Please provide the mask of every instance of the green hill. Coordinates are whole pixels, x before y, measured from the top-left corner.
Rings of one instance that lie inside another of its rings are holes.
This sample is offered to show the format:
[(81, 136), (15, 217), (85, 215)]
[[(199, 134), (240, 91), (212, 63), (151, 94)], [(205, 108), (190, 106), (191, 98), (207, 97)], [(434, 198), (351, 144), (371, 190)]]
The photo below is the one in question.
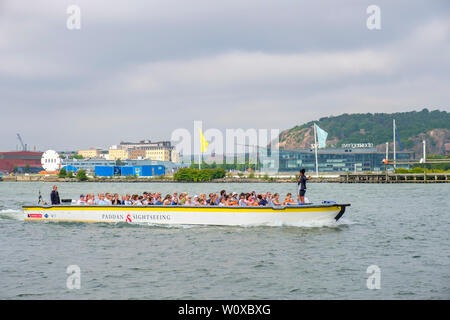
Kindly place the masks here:
[(393, 132), (392, 127), (393, 119), (395, 119), (398, 132), (404, 150), (413, 150), (418, 151), (418, 144), (421, 143), (422, 139), (426, 139), (430, 144), (429, 148), (436, 153), (441, 153), (444, 142), (449, 142), (450, 124), (450, 113), (444, 111), (423, 109), (422, 111), (418, 111), (387, 114), (388, 113), (345, 114), (337, 116), (326, 117), (297, 126), (285, 131), (280, 134), (280, 148), (289, 149), (308, 147), (313, 141), (313, 132), (311, 129), (314, 122), (323, 129), (328, 132), (327, 147), (332, 146), (339, 146), (343, 143), (351, 143), (370, 142), (376, 145), (384, 145), (385, 142), (392, 141)]

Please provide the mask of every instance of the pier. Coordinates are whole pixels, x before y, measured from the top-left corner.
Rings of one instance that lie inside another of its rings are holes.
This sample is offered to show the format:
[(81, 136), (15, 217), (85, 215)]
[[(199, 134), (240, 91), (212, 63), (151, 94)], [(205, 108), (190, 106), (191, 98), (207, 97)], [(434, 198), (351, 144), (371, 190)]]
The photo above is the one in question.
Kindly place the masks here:
[(450, 173), (383, 173), (351, 173), (340, 175), (340, 182), (343, 183), (443, 183), (450, 182)]

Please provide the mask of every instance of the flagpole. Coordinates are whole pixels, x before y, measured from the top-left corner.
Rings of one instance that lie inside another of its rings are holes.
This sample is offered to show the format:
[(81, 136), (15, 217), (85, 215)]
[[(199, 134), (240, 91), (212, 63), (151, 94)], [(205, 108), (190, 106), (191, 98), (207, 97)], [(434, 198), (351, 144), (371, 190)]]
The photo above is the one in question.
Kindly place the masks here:
[(317, 137), (316, 126), (314, 123), (314, 132), (315, 152), (316, 168), (316, 177), (319, 177), (318, 170), (318, 153), (317, 148), (318, 146), (317, 141)]
[(395, 119), (393, 119), (393, 156), (394, 164), (394, 168), (396, 168), (396, 145), (395, 141), (396, 135), (395, 129), (396, 131)]

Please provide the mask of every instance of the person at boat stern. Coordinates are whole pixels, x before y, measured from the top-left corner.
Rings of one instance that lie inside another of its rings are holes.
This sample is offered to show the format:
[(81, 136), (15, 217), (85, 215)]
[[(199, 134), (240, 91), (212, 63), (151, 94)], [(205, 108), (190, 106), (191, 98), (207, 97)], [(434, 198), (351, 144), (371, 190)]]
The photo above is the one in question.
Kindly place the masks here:
[(305, 198), (306, 188), (306, 181), (310, 179), (311, 178), (310, 176), (306, 177), (305, 174), (305, 170), (303, 167), (299, 172), (299, 177), (297, 180), (298, 187), (298, 191), (299, 203), (301, 204), (305, 203), (304, 196)]
[(54, 185), (50, 195), (51, 203), (53, 205), (59, 205), (61, 204), (59, 194), (57, 190), (57, 186), (55, 185)]

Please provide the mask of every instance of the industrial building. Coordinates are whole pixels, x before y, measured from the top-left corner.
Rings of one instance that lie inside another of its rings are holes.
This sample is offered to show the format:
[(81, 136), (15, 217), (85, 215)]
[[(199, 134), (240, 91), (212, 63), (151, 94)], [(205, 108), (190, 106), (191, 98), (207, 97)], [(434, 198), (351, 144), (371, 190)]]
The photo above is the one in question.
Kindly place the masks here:
[(147, 177), (156, 176), (160, 176), (165, 174), (165, 167), (162, 165), (144, 165), (140, 166), (95, 166), (95, 176), (110, 177), (115, 175), (126, 176)]
[[(65, 167), (76, 168), (76, 171), (82, 169), (89, 173), (94, 174), (95, 172), (95, 168), (99, 166), (108, 167), (117, 167), (124, 168), (150, 166), (160, 166), (164, 167), (164, 174), (168, 173), (172, 173), (182, 167), (187, 167), (189, 164), (176, 164), (172, 162), (159, 161), (153, 160), (120, 160), (90, 159), (62, 159), (62, 166)], [(125, 174), (116, 171), (115, 175), (116, 174), (129, 175), (136, 175), (129, 171)], [(124, 170), (130, 170), (129, 168)], [(159, 175), (156, 172), (155, 175)]]
[(7, 172), (13, 172), (14, 168), (19, 172), (23, 173), (27, 171), (31, 173), (39, 172), (43, 169), (41, 163), (42, 152), (16, 151), (18, 152), (0, 152), (0, 171)]

